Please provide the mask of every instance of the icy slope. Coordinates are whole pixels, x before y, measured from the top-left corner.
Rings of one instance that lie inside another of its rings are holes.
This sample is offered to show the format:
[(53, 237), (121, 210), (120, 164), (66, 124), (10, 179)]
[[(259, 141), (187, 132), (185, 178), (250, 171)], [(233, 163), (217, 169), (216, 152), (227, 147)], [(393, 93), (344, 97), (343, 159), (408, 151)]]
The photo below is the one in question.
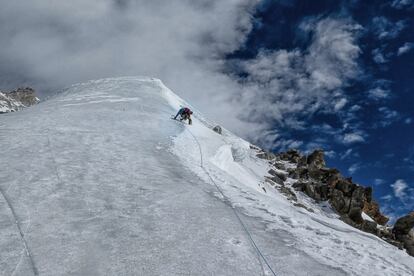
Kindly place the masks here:
[(75, 85), (52, 99), (17, 113), (5, 114), (0, 118), (0, 249), (0, 275), (273, 275), (270, 268), (278, 275), (412, 275), (414, 271), (413, 258), (375, 237), (358, 231), (342, 223), (329, 211), (302, 200), (316, 210), (313, 214), (294, 206), (274, 189), (262, 182), (267, 170), (266, 162), (256, 158), (248, 143), (226, 131), (221, 136), (211, 131), (209, 122), (197, 114), (193, 127), (168, 119), (183, 102), (163, 85), (159, 80), (133, 77), (101, 80)]

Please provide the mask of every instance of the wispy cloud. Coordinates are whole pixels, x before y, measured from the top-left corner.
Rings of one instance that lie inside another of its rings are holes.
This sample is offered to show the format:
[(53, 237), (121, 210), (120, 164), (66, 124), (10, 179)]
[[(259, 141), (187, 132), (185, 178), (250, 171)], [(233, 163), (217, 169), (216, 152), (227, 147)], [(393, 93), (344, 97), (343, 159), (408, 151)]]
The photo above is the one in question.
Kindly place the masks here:
[(343, 138), (343, 142), (346, 144), (351, 144), (360, 142), (364, 142), (365, 140), (365, 139), (362, 134), (358, 133), (346, 133)]
[(414, 8), (414, 1), (412, 0), (395, 0), (391, 2), (391, 6), (397, 9), (412, 8)]
[(391, 183), (391, 187), (392, 187), (394, 192), (394, 196), (400, 199), (400, 200), (404, 200), (407, 195), (406, 191), (408, 187), (407, 183), (403, 180), (401, 179), (397, 179), (392, 185)]
[(374, 17), (372, 21), (372, 28), (374, 32), (378, 37), (380, 39), (392, 39), (397, 37), (400, 33), (407, 25), (405, 21), (401, 20), (394, 22), (390, 21), (390, 20), (383, 16), (377, 16), (379, 17)]
[(362, 165), (359, 163), (354, 163), (356, 164), (352, 164), (348, 169), (348, 171), (351, 175), (353, 174), (357, 171), (361, 169)]
[(405, 44), (398, 49), (397, 55), (400, 56), (409, 52), (413, 50), (414, 48), (414, 43), (410, 42), (406, 42)]

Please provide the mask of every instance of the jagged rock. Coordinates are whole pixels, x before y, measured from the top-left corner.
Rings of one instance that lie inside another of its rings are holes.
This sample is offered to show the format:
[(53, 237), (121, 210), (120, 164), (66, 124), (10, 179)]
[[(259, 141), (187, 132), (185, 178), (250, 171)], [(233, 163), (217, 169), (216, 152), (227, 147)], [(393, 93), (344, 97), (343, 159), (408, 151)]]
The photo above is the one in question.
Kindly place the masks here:
[(346, 196), (352, 196), (352, 193), (356, 186), (357, 185), (352, 182), (353, 181), (349, 181), (349, 179), (341, 179), (336, 183), (335, 188), (335, 189), (339, 190)]
[(313, 209), (308, 207), (301, 203), (294, 203), (293, 205), (297, 207), (303, 208), (310, 212), (314, 213), (314, 210)]
[(324, 167), (325, 167), (324, 153), (323, 150), (315, 150), (314, 152), (307, 157), (307, 163), (310, 168), (313, 168), (320, 169)]
[(265, 176), (266, 179), (269, 179), (274, 182), (280, 185), (283, 185), (284, 183), (284, 181), (277, 176), (270, 176), (272, 177)]
[(365, 190), (365, 196), (366, 202), (370, 203), (372, 200), (372, 187), (366, 187)]
[(273, 169), (269, 170), (268, 172), (270, 175), (279, 177), (283, 182), (287, 180), (287, 178), (286, 174), (279, 172), (278, 172)]
[(297, 182), (293, 184), (292, 187), (293, 188), (297, 191), (302, 191), (303, 193), (306, 183), (301, 182)]
[(258, 152), (260, 153), (256, 154), (257, 157), (262, 159), (271, 160), (275, 159), (276, 155), (273, 153), (262, 151), (263, 152)]
[(296, 202), (297, 201), (297, 197), (296, 194), (287, 187), (285, 186), (278, 186), (277, 189), (288, 198), (288, 199)]
[(16, 90), (6, 93), (0, 93), (0, 113), (14, 112), (24, 108), (39, 103), (39, 99), (36, 97), (35, 92), (32, 88), (26, 87), (28, 88), (19, 88)]
[(297, 166), (300, 167), (306, 167), (307, 165), (307, 157), (305, 156), (303, 156), (299, 159), (298, 164)]
[(254, 145), (250, 144), (249, 146), (251, 150), (252, 149), (258, 151), (262, 151), (260, 148)]
[(380, 211), (378, 203), (373, 200), (371, 200), (371, 202), (366, 201), (364, 204), (363, 211), (368, 215), (375, 221), (379, 224), (382, 225), (386, 225), (386, 224), (389, 220), (389, 218), (383, 215)]
[(284, 164), (276, 161), (276, 163), (275, 161), (272, 165), (277, 169), (281, 170), (286, 171), (286, 168)]
[(286, 152), (279, 154), (279, 158), (282, 160), (287, 161), (294, 163), (298, 163), (300, 158), (302, 158), (299, 151), (294, 149), (291, 149)]
[(398, 241), (400, 241), (403, 243), (404, 247), (411, 256), (414, 256), (414, 240), (411, 235), (412, 232), (411, 232), (414, 226), (414, 212), (411, 212), (411, 213), (405, 216), (398, 219), (395, 224), (393, 228), (393, 233)]
[(339, 190), (337, 189), (333, 189), (329, 201), (332, 206), (339, 214), (344, 215), (342, 214), (347, 214), (349, 210), (350, 204), (351, 199), (349, 197), (345, 197), (343, 193)]
[(365, 188), (361, 186), (356, 186), (352, 194), (351, 200), (350, 207), (348, 214), (351, 219), (357, 223), (362, 223), (363, 221), (362, 215), (362, 211), (364, 204), (364, 198)]
[(414, 240), (409, 238), (408, 238), (404, 240), (404, 247), (407, 251), (408, 254), (412, 256), (414, 256)]
[(306, 168), (298, 168), (296, 169), (292, 169), (288, 170), (289, 176), (290, 177), (294, 179), (308, 179), (309, 177), (308, 173), (308, 169)]
[[(295, 150), (288, 150), (290, 151), (278, 154), (276, 159), (272, 165), (276, 168), (287, 171), (289, 177), (297, 180), (290, 188), (304, 193), (313, 199), (319, 201), (323, 201), (327, 200), (340, 216), (344, 222), (356, 228), (366, 232), (371, 233), (396, 246), (401, 249), (405, 248), (409, 254), (414, 255), (414, 234), (410, 230), (414, 225), (414, 212), (407, 216), (398, 220), (393, 230), (385, 227), (378, 227), (378, 224), (385, 225), (389, 219), (381, 213), (377, 202), (373, 199), (371, 187), (364, 187), (353, 182), (352, 178), (344, 178), (337, 169), (327, 168), (324, 159), (322, 150), (317, 150), (308, 156), (304, 156)], [(268, 171), (273, 178), (269, 177), (268, 182), (274, 183), (273, 186), (289, 197), (289, 192), (282, 183), (281, 174), (276, 169)], [(371, 217), (374, 221), (368, 221), (363, 219), (362, 214), (363, 211)], [(294, 164), (286, 164), (286, 169), (282, 161), (287, 161)], [(280, 186), (275, 185), (276, 180)], [(304, 207), (297, 204), (298, 207)]]
[(38, 103), (40, 101), (39, 100), (36, 96), (35, 90), (29, 87), (25, 87), (27, 88), (19, 88), (6, 94), (8, 95), (8, 96), (20, 102), (25, 106), (27, 107)]
[(377, 235), (378, 234), (377, 223), (370, 221), (364, 220), (362, 224), (361, 229), (366, 232), (371, 233), (375, 235)]
[(219, 134), (221, 135), (222, 134), (222, 130), (221, 126), (217, 125), (213, 128), (213, 132), (214, 131)]
[(414, 226), (414, 212), (411, 212), (411, 213), (398, 219), (395, 224), (393, 228), (393, 232), (396, 236), (407, 235), (408, 235), (411, 230)]

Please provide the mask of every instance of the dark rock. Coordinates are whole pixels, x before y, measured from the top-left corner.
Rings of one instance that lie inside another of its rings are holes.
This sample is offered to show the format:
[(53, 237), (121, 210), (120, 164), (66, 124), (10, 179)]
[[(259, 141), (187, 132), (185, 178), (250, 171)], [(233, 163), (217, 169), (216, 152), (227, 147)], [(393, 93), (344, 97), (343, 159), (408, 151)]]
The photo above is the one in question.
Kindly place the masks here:
[(413, 229), (414, 225), (414, 212), (411, 212), (411, 213), (398, 219), (395, 224), (393, 228), (393, 232), (397, 237), (399, 236), (408, 235), (411, 229)]
[(333, 189), (331, 193), (331, 195), (329, 201), (332, 206), (339, 214), (344, 215), (342, 214), (347, 214), (349, 210), (350, 204), (351, 199), (349, 197), (345, 197), (343, 193), (339, 190), (337, 189)]
[(279, 172), (278, 172), (273, 169), (269, 170), (268, 172), (270, 175), (279, 177), (282, 181), (286, 181), (287, 179), (287, 178), (286, 174)]
[(276, 155), (272, 153), (263, 151), (261, 152), (260, 152), (256, 155), (257, 157), (262, 159), (271, 160), (275, 159)]
[(389, 220), (389, 218), (383, 215), (380, 211), (380, 209), (378, 203), (371, 199), (371, 201), (370, 202), (366, 201), (364, 204), (363, 211), (379, 224), (381, 225), (385, 225)]
[(377, 223), (370, 221), (364, 220), (362, 224), (361, 229), (366, 232), (371, 233), (375, 235), (377, 235), (378, 234)]
[(302, 157), (299, 151), (294, 149), (291, 149), (286, 152), (282, 153), (278, 155), (281, 160), (288, 161), (294, 163), (298, 163), (300, 158)]
[(222, 134), (222, 130), (221, 126), (217, 125), (213, 128), (213, 132), (214, 131), (219, 134), (221, 135)]
[(370, 203), (372, 200), (372, 187), (366, 187), (365, 190), (365, 197), (366, 201)]
[(292, 187), (297, 191), (304, 191), (306, 183), (301, 182), (297, 182), (292, 185)]
[(308, 173), (308, 169), (306, 168), (296, 168), (298, 169), (294, 169), (288, 170), (289, 176), (290, 177), (294, 179), (308, 179), (309, 177)]
[(27, 88), (19, 88), (16, 90), (7, 93), (7, 97), (8, 96), (20, 102), (25, 106), (28, 107), (32, 105), (36, 104), (40, 101), (39, 100), (36, 96), (35, 90), (29, 87), (25, 87)]
[(336, 189), (340, 190), (345, 196), (352, 196), (352, 193), (356, 186), (357, 185), (353, 183), (347, 179), (341, 179), (336, 183), (335, 188)]
[(305, 156), (303, 156), (299, 159), (298, 164), (297, 166), (300, 167), (306, 167), (307, 165), (307, 157)]
[(249, 146), (251, 150), (252, 149), (257, 151), (261, 151), (263, 150), (258, 147), (254, 145), (250, 144)]
[(280, 186), (276, 188), (290, 200), (297, 201), (297, 197), (296, 194), (287, 187), (285, 186)]
[(314, 210), (313, 209), (306, 206), (301, 203), (294, 203), (293, 205), (297, 207), (303, 208), (310, 212), (314, 213)]
[(323, 150), (315, 150), (314, 152), (307, 157), (307, 163), (310, 168), (320, 169), (324, 167), (325, 167), (324, 154)]
[(284, 183), (284, 181), (277, 176), (273, 176), (269, 177), (270, 176), (265, 176), (266, 179), (269, 179), (274, 182), (280, 185), (283, 185)]
[(361, 223), (363, 222), (362, 215), (362, 211), (364, 204), (364, 199), (365, 199), (364, 195), (365, 189), (361, 186), (357, 186), (354, 190), (352, 194), (349, 212), (348, 214), (351, 219), (357, 223)]
[(408, 239), (408, 237), (405, 241), (404, 239), (404, 247), (407, 251), (408, 254), (414, 257), (414, 240), (412, 239)]

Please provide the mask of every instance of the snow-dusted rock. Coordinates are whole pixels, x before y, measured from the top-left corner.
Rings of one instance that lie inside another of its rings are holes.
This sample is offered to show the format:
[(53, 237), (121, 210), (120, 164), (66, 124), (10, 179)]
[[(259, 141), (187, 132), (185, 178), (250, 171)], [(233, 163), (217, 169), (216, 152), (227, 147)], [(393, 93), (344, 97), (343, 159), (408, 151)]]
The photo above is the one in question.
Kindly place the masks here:
[(28, 88), (19, 88), (10, 92), (6, 93), (0, 92), (0, 113), (14, 112), (29, 106), (36, 104), (40, 101), (36, 96), (35, 92), (32, 88), (26, 87)]

